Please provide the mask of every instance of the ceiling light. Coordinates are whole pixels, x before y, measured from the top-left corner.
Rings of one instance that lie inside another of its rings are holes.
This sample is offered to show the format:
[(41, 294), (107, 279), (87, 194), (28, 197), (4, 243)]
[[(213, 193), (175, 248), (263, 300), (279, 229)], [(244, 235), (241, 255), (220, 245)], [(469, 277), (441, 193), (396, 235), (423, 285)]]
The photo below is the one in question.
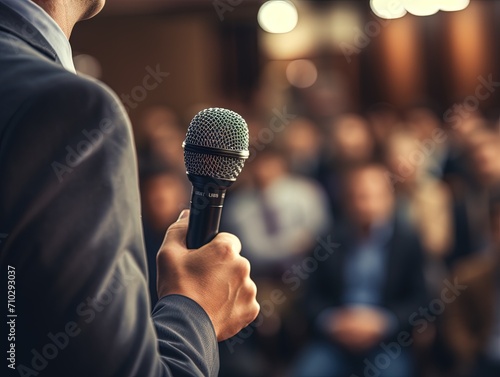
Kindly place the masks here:
[(260, 8), (258, 14), (258, 22), (262, 29), (270, 33), (286, 33), (292, 31), (295, 27), (297, 25), (298, 17), (297, 9), (291, 1), (283, 0), (271, 0), (264, 3)]

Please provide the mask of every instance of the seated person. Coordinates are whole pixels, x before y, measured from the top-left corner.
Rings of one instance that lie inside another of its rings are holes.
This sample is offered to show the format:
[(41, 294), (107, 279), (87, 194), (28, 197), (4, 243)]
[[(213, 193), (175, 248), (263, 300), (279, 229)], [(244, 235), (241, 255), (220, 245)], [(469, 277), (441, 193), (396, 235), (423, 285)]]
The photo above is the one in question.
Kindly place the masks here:
[(444, 323), (449, 344), (455, 352), (458, 362), (456, 376), (470, 376), (491, 377), (500, 375), (500, 197), (494, 197), (490, 202), (490, 239), (489, 246), (482, 252), (473, 254), (457, 263), (454, 270), (453, 275), (464, 288), (460, 295), (445, 312), (446, 316)]
[[(344, 192), (347, 219), (325, 239), (334, 239), (339, 245), (327, 258), (318, 262), (318, 267), (308, 280), (309, 285), (305, 293), (306, 307), (314, 329), (313, 342), (300, 357), (293, 375), (300, 377), (319, 377), (388, 376), (401, 377), (412, 376), (413, 369), (410, 348), (397, 346), (396, 357), (387, 357), (386, 346), (406, 330), (408, 338), (411, 333), (409, 318), (416, 311), (426, 298), (423, 270), (423, 254), (419, 240), (411, 229), (402, 222), (395, 220), (395, 199), (384, 166), (370, 163), (354, 168), (346, 174)], [(384, 353), (386, 358), (378, 357)]]

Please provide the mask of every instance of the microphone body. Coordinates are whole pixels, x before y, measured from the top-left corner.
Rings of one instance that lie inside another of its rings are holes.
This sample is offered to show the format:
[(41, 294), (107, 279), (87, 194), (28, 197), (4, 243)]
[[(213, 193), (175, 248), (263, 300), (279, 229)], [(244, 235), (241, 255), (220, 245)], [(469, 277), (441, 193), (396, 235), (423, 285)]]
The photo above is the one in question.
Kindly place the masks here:
[(187, 175), (193, 186), (191, 200), (191, 209), (186, 244), (189, 249), (196, 249), (210, 242), (218, 234), (224, 200), (226, 195), (226, 191), (239, 175), (249, 154), (248, 148), (249, 142), (248, 128), (243, 118), (233, 111), (219, 108), (209, 108), (201, 111), (194, 117), (189, 126), (183, 146)]
[(233, 183), (230, 181), (218, 181), (210, 177), (193, 175), (188, 176), (193, 185), (191, 200), (191, 207), (188, 230), (186, 240), (187, 247), (190, 249), (196, 249), (210, 242), (217, 234), (219, 230), (221, 215), (227, 188)]

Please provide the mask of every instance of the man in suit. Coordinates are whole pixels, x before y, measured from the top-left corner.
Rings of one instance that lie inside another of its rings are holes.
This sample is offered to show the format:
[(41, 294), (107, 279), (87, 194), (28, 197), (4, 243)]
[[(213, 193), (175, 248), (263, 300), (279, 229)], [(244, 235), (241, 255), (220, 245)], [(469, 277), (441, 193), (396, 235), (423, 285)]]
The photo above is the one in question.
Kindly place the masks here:
[(104, 0), (0, 0), (0, 270), (9, 280), (9, 313), (7, 354), (9, 358), (7, 370), (21, 376), (144, 376), (217, 376), (218, 356), (217, 342), (232, 336), (256, 317), (259, 307), (255, 299), (256, 288), (249, 276), (249, 262), (239, 255), (241, 246), (237, 237), (221, 233), (212, 242), (197, 250), (187, 250), (185, 243), (188, 215), (186, 210), (169, 229), (157, 257), (159, 301), (150, 314), (147, 284), (147, 271), (141, 226), (136, 164), (129, 120), (115, 94), (102, 84), (75, 74), (68, 39), (74, 24), (97, 13), (104, 4)]
[(411, 353), (407, 347), (397, 347), (397, 357), (387, 357), (387, 344), (394, 342), (401, 333), (411, 334), (410, 317), (425, 300), (425, 285), (423, 275), (423, 256), (419, 240), (411, 230), (394, 218), (394, 195), (383, 166), (369, 163), (354, 168), (344, 177), (345, 185), (344, 189), (347, 223), (338, 225), (333, 237), (340, 246), (327, 258), (321, 257), (316, 271), (311, 272), (308, 288), (304, 295), (307, 301), (307, 309), (314, 331), (314, 342), (305, 352), (298, 364), (295, 375), (299, 377), (327, 377), (380, 376), (403, 377), (412, 376)]

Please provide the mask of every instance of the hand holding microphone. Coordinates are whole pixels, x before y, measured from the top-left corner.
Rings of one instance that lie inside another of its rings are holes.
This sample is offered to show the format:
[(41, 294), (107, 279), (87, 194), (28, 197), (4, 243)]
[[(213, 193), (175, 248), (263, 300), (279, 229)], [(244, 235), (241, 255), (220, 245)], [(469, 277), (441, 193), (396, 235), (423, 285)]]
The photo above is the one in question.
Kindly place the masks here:
[(170, 226), (157, 257), (158, 280), (157, 285), (159, 299), (165, 295), (178, 294), (191, 298), (204, 309), (212, 321), (219, 342), (234, 335), (256, 318), (260, 308), (256, 300), (256, 287), (250, 276), (250, 263), (240, 255), (241, 245), (237, 237), (227, 233), (218, 233), (221, 212), (226, 189), (236, 178), (243, 167), (245, 157), (248, 153), (248, 132), (245, 121), (236, 113), (223, 109), (207, 109), (199, 113), (191, 122), (184, 145), (186, 166), (193, 188), (191, 211), (183, 211), (178, 221)]

